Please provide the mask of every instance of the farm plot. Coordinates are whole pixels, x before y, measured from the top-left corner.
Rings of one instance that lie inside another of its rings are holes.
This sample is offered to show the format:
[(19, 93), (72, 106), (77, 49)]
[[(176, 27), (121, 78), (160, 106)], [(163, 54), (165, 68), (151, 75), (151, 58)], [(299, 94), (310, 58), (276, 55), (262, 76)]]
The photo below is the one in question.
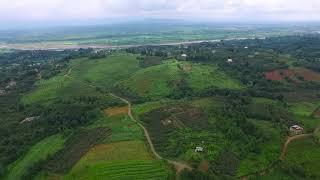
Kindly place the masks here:
[(103, 178), (112, 179), (167, 179), (173, 175), (168, 166), (163, 162), (158, 160), (154, 160), (150, 153), (148, 152), (148, 148), (143, 141), (125, 141), (108, 144), (103, 144), (97, 145), (90, 150), (74, 167), (66, 177), (68, 179), (99, 179)]
[(180, 75), (177, 67), (178, 63), (176, 62), (167, 63), (143, 69), (137, 72), (127, 80), (123, 81), (118, 85), (120, 89), (124, 89), (128, 91), (132, 94), (137, 94), (138, 96), (150, 99), (159, 99), (170, 95), (174, 91), (173, 87), (169, 85), (169, 81), (173, 81), (179, 78)]
[(162, 64), (145, 68), (136, 72), (129, 78), (119, 83), (118, 86), (119, 89), (124, 89), (127, 94), (131, 94), (150, 100), (159, 100), (159, 99), (171, 96), (176, 93), (182, 92), (188, 90), (195, 93), (200, 93), (210, 88), (231, 89), (239, 90), (244, 87), (236, 80), (226, 75), (223, 71), (219, 70), (217, 66), (211, 65), (203, 65), (194, 63), (180, 62), (173, 60), (168, 60)]
[(318, 102), (301, 102), (297, 103), (290, 103), (289, 106), (289, 111), (294, 115), (296, 120), (303, 126), (306, 131), (313, 131), (320, 123), (320, 117), (316, 115), (317, 112), (320, 106), (320, 103)]
[(47, 157), (52, 155), (62, 149), (64, 144), (65, 140), (62, 135), (58, 134), (58, 135), (51, 136), (41, 141), (32, 147), (26, 155), (9, 166), (8, 175), (7, 173), (6, 179), (11, 180), (21, 179), (22, 177), (28, 170), (31, 167), (36, 163), (43, 160), (46, 160)]
[(96, 129), (86, 130), (80, 130), (68, 138), (63, 149), (57, 153), (55, 155), (47, 164), (45, 169), (50, 172), (57, 173), (59, 174), (68, 172), (69, 169), (73, 167), (73, 165), (77, 163), (80, 158), (92, 147), (107, 136), (111, 135), (111, 131), (110, 129), (102, 128), (94, 128)]
[[(201, 109), (187, 105), (180, 101), (179, 103), (173, 104), (172, 103), (168, 106), (162, 107), (149, 111), (145, 115), (140, 115), (141, 119), (149, 131), (152, 140), (157, 151), (161, 156), (172, 159), (178, 159), (188, 161), (200, 161), (205, 158), (213, 160), (219, 154), (224, 147), (225, 143), (223, 135), (218, 132), (211, 132), (208, 130), (209, 120), (205, 113)], [(194, 148), (198, 146), (205, 146), (207, 151), (202, 154), (194, 152)]]
[(118, 115), (120, 116), (106, 117), (102, 117), (94, 123), (87, 128), (91, 129), (93, 128), (104, 127), (109, 128), (112, 130), (112, 134), (103, 140), (104, 143), (116, 142), (120, 141), (141, 140), (145, 139), (144, 138), (143, 132), (141, 128), (126, 115)]
[(114, 116), (123, 115), (128, 113), (128, 106), (122, 106), (124, 107), (120, 107), (108, 108), (104, 110), (105, 115), (109, 116), (110, 117)]
[(100, 98), (106, 97), (104, 93), (103, 95), (96, 87), (103, 89), (109, 89), (113, 87), (118, 81), (127, 78), (132, 73), (139, 69), (139, 63), (135, 55), (125, 54), (116, 54), (116, 55), (101, 59), (93, 60), (85, 58), (76, 59), (72, 60), (70, 64), (70, 68), (67, 73), (68, 74), (63, 73), (48, 80), (42, 80), (37, 83), (37, 88), (33, 91), (23, 97), (23, 101), (25, 104), (40, 103), (47, 103), (60, 97), (66, 98), (83, 96), (94, 95)]
[(62, 75), (58, 75), (60, 76), (56, 76), (48, 80), (42, 80), (37, 83), (37, 89), (32, 92), (31, 93), (24, 96), (22, 100), (25, 104), (30, 104), (34, 103), (45, 102), (54, 99), (59, 96), (58, 92), (65, 87), (70, 83), (70, 79)]
[(127, 78), (133, 73), (140, 69), (139, 65), (139, 61), (137, 60), (136, 55), (128, 54), (114, 54), (116, 55), (109, 56), (105, 58), (96, 60), (90, 60), (84, 61), (81, 65), (76, 67), (72, 72), (72, 75), (79, 76), (83, 81), (94, 84), (99, 87), (109, 89), (114, 87), (117, 82)]
[(289, 165), (297, 165), (301, 166), (304, 170), (304, 174), (306, 178), (316, 179), (320, 178), (319, 167), (320, 169), (320, 163), (319, 165), (320, 157), (320, 145), (313, 140), (312, 138), (309, 138), (302, 141), (297, 141), (290, 144), (287, 153), (285, 160)]

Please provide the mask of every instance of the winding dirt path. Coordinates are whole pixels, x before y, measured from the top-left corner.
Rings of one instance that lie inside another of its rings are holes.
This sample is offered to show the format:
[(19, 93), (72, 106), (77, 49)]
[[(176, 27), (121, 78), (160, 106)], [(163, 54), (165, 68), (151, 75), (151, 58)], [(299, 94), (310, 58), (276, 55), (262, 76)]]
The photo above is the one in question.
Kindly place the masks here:
[(110, 95), (121, 100), (127, 104), (128, 106), (128, 115), (131, 119), (133, 121), (139, 125), (143, 130), (148, 143), (152, 152), (156, 158), (166, 160), (166, 161), (174, 166), (176, 170), (176, 176), (179, 177), (180, 172), (185, 169), (190, 170), (194, 169), (193, 168), (187, 164), (182, 162), (175, 161), (167, 159), (164, 158), (159, 155), (156, 151), (153, 144), (148, 131), (140, 122), (136, 120), (132, 114), (132, 103), (127, 100), (112, 93), (110, 93)]
[[(283, 144), (279, 159), (281, 161), (285, 160), (285, 158), (288, 148), (290, 144), (291, 143), (297, 140), (303, 139), (305, 138), (312, 137), (314, 133), (316, 133), (320, 132), (320, 124), (314, 131), (313, 133), (303, 134), (292, 136), (287, 138), (284, 144)], [(278, 163), (274, 163), (274, 164), (263, 170), (258, 172), (246, 175), (239, 177), (239, 179), (244, 180), (250, 179), (249, 178), (250, 176), (255, 175), (257, 174), (262, 175), (266, 174), (268, 170), (274, 168), (277, 164)]]
[[(181, 171), (185, 169), (189, 170), (189, 171), (193, 169), (192, 167), (185, 163), (166, 159), (160, 156), (156, 151), (153, 144), (148, 131), (140, 122), (136, 120), (132, 114), (132, 104), (126, 99), (116, 95), (112, 93), (108, 93), (112, 96), (124, 102), (128, 105), (128, 111), (127, 113), (131, 120), (138, 124), (143, 130), (148, 143), (150, 147), (151, 151), (157, 159), (164, 160), (171, 164), (175, 167), (176, 171), (176, 177), (178, 178), (180, 174)], [(72, 71), (73, 67), (71, 67), (64, 76), (69, 78), (73, 78), (70, 75)], [(87, 82), (83, 82), (85, 83), (89, 86), (94, 88), (98, 87), (94, 85)]]
[(314, 134), (310, 133), (312, 134), (302, 134), (289, 137), (287, 139), (282, 148), (282, 150), (280, 156), (280, 160), (282, 160), (282, 162), (285, 158), (286, 153), (289, 145), (290, 143), (297, 140), (302, 139), (309, 137), (310, 137)]
[(289, 137), (287, 139), (283, 146), (280, 157), (280, 160), (284, 160), (289, 144), (294, 141), (302, 139), (309, 137), (310, 137), (314, 136), (312, 135), (320, 131), (320, 124), (314, 131), (313, 133), (306, 134), (302, 134)]

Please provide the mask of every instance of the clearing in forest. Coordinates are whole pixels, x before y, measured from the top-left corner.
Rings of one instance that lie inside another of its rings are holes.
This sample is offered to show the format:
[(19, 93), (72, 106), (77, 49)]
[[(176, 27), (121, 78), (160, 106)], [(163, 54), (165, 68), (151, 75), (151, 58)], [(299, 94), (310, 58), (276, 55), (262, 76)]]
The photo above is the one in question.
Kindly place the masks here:
[(104, 110), (105, 115), (107, 115), (109, 117), (121, 115), (127, 114), (128, 110), (128, 106), (122, 106), (124, 107), (119, 107), (109, 108)]
[(275, 81), (280, 81), (286, 79), (286, 78), (291, 80), (295, 82), (299, 82), (304, 80), (307, 81), (320, 81), (320, 74), (311, 70), (304, 68), (294, 68), (292, 69), (287, 69), (277, 70), (265, 73), (265, 77), (270, 80)]

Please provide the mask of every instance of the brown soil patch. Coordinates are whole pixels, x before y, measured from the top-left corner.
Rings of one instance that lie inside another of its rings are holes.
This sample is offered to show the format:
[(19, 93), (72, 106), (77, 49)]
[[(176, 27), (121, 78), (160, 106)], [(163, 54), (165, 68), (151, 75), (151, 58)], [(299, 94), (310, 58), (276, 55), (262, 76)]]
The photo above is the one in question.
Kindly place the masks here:
[(281, 81), (283, 78), (278, 71), (273, 71), (269, 72), (266, 72), (265, 75), (266, 79), (274, 81)]
[(124, 106), (122, 107), (118, 107), (105, 109), (104, 111), (105, 115), (110, 116), (108, 117), (114, 116), (127, 114), (128, 112), (128, 106)]
[(306, 81), (320, 81), (320, 73), (315, 72), (311, 70), (304, 68), (296, 68), (292, 69), (287, 69), (277, 70), (269, 72), (265, 72), (265, 77), (269, 80), (276, 81), (280, 81), (286, 79), (284, 78), (288, 78), (291, 80), (295, 82), (299, 82), (302, 80), (298, 78), (301, 77)]
[(320, 107), (319, 107), (313, 112), (313, 116), (316, 118), (320, 118)]
[(198, 169), (203, 172), (208, 172), (209, 168), (209, 162), (207, 161), (203, 161), (199, 164)]
[(182, 65), (182, 70), (185, 72), (190, 72), (192, 69), (192, 65), (190, 64), (186, 64)]
[(296, 73), (304, 77), (305, 80), (310, 81), (320, 81), (320, 74), (311, 70), (304, 68), (300, 68), (296, 70)]

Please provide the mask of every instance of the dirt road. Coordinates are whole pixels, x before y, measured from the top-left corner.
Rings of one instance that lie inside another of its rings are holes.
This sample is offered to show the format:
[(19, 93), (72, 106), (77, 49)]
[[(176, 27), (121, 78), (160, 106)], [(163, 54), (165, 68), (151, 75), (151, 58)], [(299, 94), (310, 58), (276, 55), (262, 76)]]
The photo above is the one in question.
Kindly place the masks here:
[[(140, 122), (136, 120), (132, 114), (132, 106), (131, 102), (130, 102), (124, 98), (118, 96), (112, 93), (108, 93), (112, 96), (124, 102), (128, 105), (128, 113), (127, 113), (131, 120), (138, 124), (143, 130), (148, 143), (152, 152), (156, 158), (166, 160), (166, 161), (174, 166), (176, 170), (176, 176), (179, 177), (180, 172), (185, 169), (190, 170), (194, 169), (193, 168), (187, 164), (182, 162), (175, 161), (167, 159), (164, 158), (159, 155), (156, 151), (153, 144), (148, 131), (147, 130)], [(65, 75), (65, 77), (72, 78), (72, 76), (70, 76), (72, 69), (71, 67)], [(85, 82), (88, 86), (95, 88), (96, 88), (96, 86), (92, 84)]]
[(297, 135), (290, 137), (289, 136), (283, 146), (280, 157), (280, 160), (284, 160), (289, 144), (294, 141), (297, 140), (305, 138), (310, 137), (313, 135), (311, 134), (299, 134), (301, 135)]
[(296, 140), (303, 139), (308, 137), (312, 137), (314, 133), (316, 133), (320, 131), (320, 126), (318, 126), (314, 131), (313, 133), (305, 134), (296, 135), (291, 137), (288, 137), (285, 143), (284, 143), (280, 157), (280, 160), (284, 160), (288, 147), (290, 143)]
[(140, 122), (136, 120), (132, 114), (132, 107), (131, 103), (127, 100), (112, 93), (110, 93), (110, 95), (121, 100), (127, 104), (128, 104), (128, 115), (131, 119), (133, 121), (139, 125), (143, 130), (148, 143), (152, 152), (156, 158), (166, 160), (166, 161), (174, 166), (176, 170), (176, 176), (179, 176), (180, 172), (185, 169), (190, 170), (194, 169), (193, 168), (187, 164), (182, 162), (175, 161), (167, 159), (164, 158), (159, 155), (156, 151), (152, 142), (148, 131)]

